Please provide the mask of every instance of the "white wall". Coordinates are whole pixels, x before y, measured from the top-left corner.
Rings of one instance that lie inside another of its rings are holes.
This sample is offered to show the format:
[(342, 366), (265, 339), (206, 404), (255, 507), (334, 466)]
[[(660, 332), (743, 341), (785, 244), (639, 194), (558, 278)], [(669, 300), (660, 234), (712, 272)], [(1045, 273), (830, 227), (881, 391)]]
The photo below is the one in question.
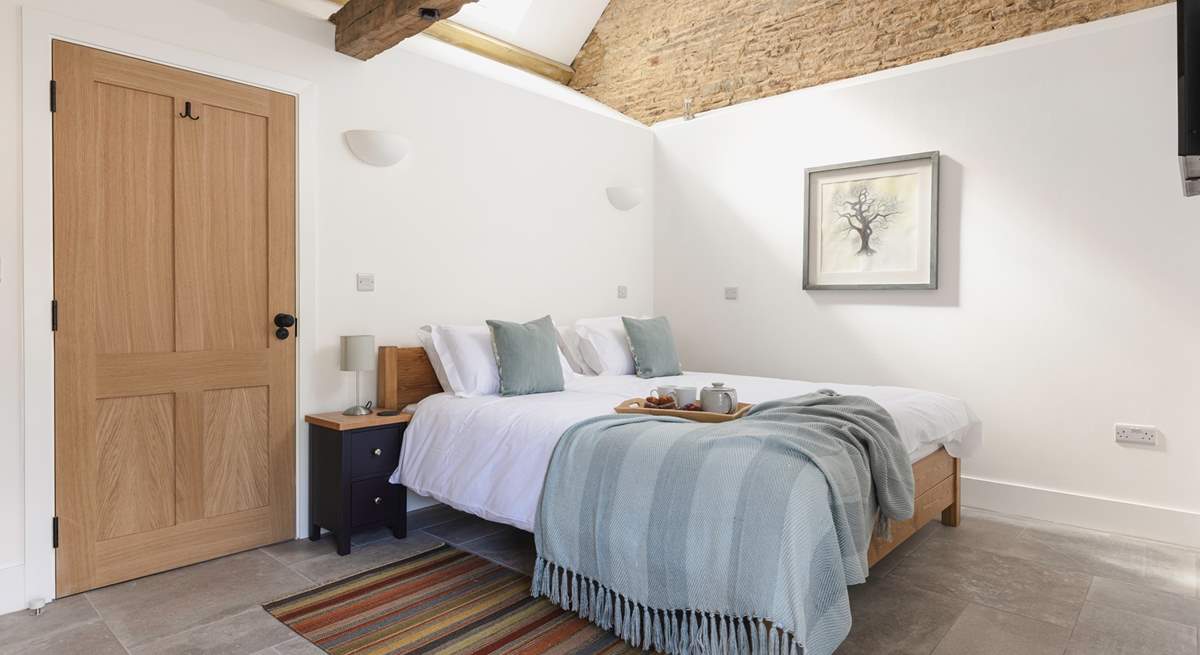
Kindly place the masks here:
[[(240, 0), (113, 0), (97, 4), (66, 0), (0, 0), (0, 275), (0, 526), (0, 613), (24, 605), (10, 584), (23, 561), (23, 486), (20, 380), (21, 236), (20, 7), (46, 10), (317, 83), (319, 99), (318, 184), (317, 310), (301, 317), (301, 338), (317, 340), (317, 360), (302, 363), (312, 382), (312, 396), (300, 399), (305, 412), (344, 408), (353, 398), (353, 377), (338, 371), (337, 337), (349, 333), (375, 333), (379, 344), (414, 345), (416, 328), (425, 322), (476, 321), (495, 316), (525, 321), (551, 312), (560, 322), (602, 313), (647, 313), (652, 305), (652, 244), (649, 237), (652, 203), (623, 214), (608, 206), (603, 188), (617, 183), (652, 187), (652, 135), (648, 130), (416, 54), (437, 49), (402, 46), (365, 63), (332, 52), (332, 25), (263, 3)], [(342, 131), (356, 128), (392, 129), (407, 135), (412, 147), (410, 158), (393, 169), (376, 169), (360, 164), (343, 146)], [(356, 272), (376, 274), (376, 293), (355, 293)], [(629, 285), (629, 300), (616, 300), (617, 284)]]
[[(968, 503), (1200, 545), (1200, 415), (1200, 199), (1182, 198), (1176, 160), (1175, 28), (1173, 4), (881, 74), (718, 110), (691, 121), (657, 124), (656, 311), (670, 316), (690, 368), (934, 389), (965, 398), (983, 419), (987, 446), (964, 465)], [(805, 292), (801, 290), (804, 167), (930, 150), (941, 150), (941, 289), (927, 292)], [(1158, 425), (1166, 436), (1159, 449), (1124, 448), (1112, 442), (1115, 421)], [(723, 300), (725, 285), (740, 285), (741, 300)], [(1144, 506), (1175, 508), (1181, 512), (1141, 511)]]
[[(6, 6), (0, 18), (0, 43), (4, 43), (0, 71), (0, 86), (5, 92), (0, 99), (0, 245), (0, 520), (7, 526), (24, 526), (23, 437), (21, 427), (21, 288), (20, 162), (19, 79), (20, 26), (14, 8)], [(23, 592), (24, 530), (19, 528), (15, 533), (11, 530), (0, 536), (0, 612), (9, 611), (14, 600), (13, 587)]]

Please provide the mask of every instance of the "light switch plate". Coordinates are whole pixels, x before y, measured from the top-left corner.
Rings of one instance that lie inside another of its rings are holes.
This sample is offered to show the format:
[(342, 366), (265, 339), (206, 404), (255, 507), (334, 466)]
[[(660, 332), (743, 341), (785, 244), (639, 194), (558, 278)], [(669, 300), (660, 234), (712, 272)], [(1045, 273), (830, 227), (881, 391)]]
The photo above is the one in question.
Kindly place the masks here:
[(724, 291), (724, 295), (725, 299), (730, 300), (737, 300), (739, 293), (739, 288), (735, 286), (733, 287), (725, 287)]
[(617, 288), (617, 299), (628, 299), (628, 288), (624, 285), (618, 285)]
[(356, 279), (356, 287), (358, 292), (373, 292), (375, 289), (375, 279), (373, 274), (357, 274)]
[(1123, 443), (1129, 443), (1150, 446), (1157, 446), (1159, 433), (1155, 426), (1127, 424), (1115, 424), (1115, 441)]

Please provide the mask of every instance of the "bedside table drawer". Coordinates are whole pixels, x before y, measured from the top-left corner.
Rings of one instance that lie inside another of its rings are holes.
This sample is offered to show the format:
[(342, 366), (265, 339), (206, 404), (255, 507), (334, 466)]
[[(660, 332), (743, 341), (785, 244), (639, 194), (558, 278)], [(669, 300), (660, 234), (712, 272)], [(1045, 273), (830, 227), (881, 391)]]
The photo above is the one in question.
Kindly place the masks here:
[(401, 443), (400, 428), (387, 428), (354, 433), (351, 438), (350, 449), (350, 471), (352, 479), (359, 479), (372, 476), (391, 474), (398, 465)]
[(351, 526), (357, 526), (373, 523), (384, 522), (396, 511), (399, 487), (389, 483), (387, 477), (380, 477), (352, 483), (351, 500)]

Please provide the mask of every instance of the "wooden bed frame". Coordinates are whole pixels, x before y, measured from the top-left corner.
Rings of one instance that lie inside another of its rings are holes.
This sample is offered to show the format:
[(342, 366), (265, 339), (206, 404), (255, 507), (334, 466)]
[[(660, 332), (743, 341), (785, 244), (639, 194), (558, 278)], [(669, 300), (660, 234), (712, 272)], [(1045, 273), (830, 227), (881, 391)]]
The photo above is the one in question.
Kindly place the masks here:
[[(960, 519), (960, 461), (952, 456), (943, 448), (914, 463), (915, 492), (914, 517), (907, 521), (892, 524), (890, 540), (883, 540), (877, 535), (873, 538), (868, 551), (868, 561), (872, 566), (906, 540), (927, 523), (937, 519), (947, 526), (958, 526)], [(379, 348), (378, 365), (377, 406), (382, 409), (400, 409), (443, 390), (423, 348), (385, 346)]]

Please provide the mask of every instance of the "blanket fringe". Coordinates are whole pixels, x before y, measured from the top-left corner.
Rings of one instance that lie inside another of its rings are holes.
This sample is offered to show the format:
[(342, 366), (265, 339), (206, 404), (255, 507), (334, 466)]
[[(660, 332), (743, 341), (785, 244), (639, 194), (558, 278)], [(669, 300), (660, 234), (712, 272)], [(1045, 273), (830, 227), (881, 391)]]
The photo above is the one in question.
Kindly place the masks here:
[(538, 557), (534, 569), (531, 588), (533, 597), (542, 597), (606, 630), (610, 630), (634, 647), (674, 655), (804, 655), (804, 648), (791, 631), (772, 625), (759, 618), (729, 616), (696, 610), (675, 610), (650, 607), (629, 599), (593, 580)]
[(875, 524), (873, 534), (877, 535), (882, 541), (889, 541), (892, 539), (891, 526), (891, 520), (881, 511), (877, 511)]

